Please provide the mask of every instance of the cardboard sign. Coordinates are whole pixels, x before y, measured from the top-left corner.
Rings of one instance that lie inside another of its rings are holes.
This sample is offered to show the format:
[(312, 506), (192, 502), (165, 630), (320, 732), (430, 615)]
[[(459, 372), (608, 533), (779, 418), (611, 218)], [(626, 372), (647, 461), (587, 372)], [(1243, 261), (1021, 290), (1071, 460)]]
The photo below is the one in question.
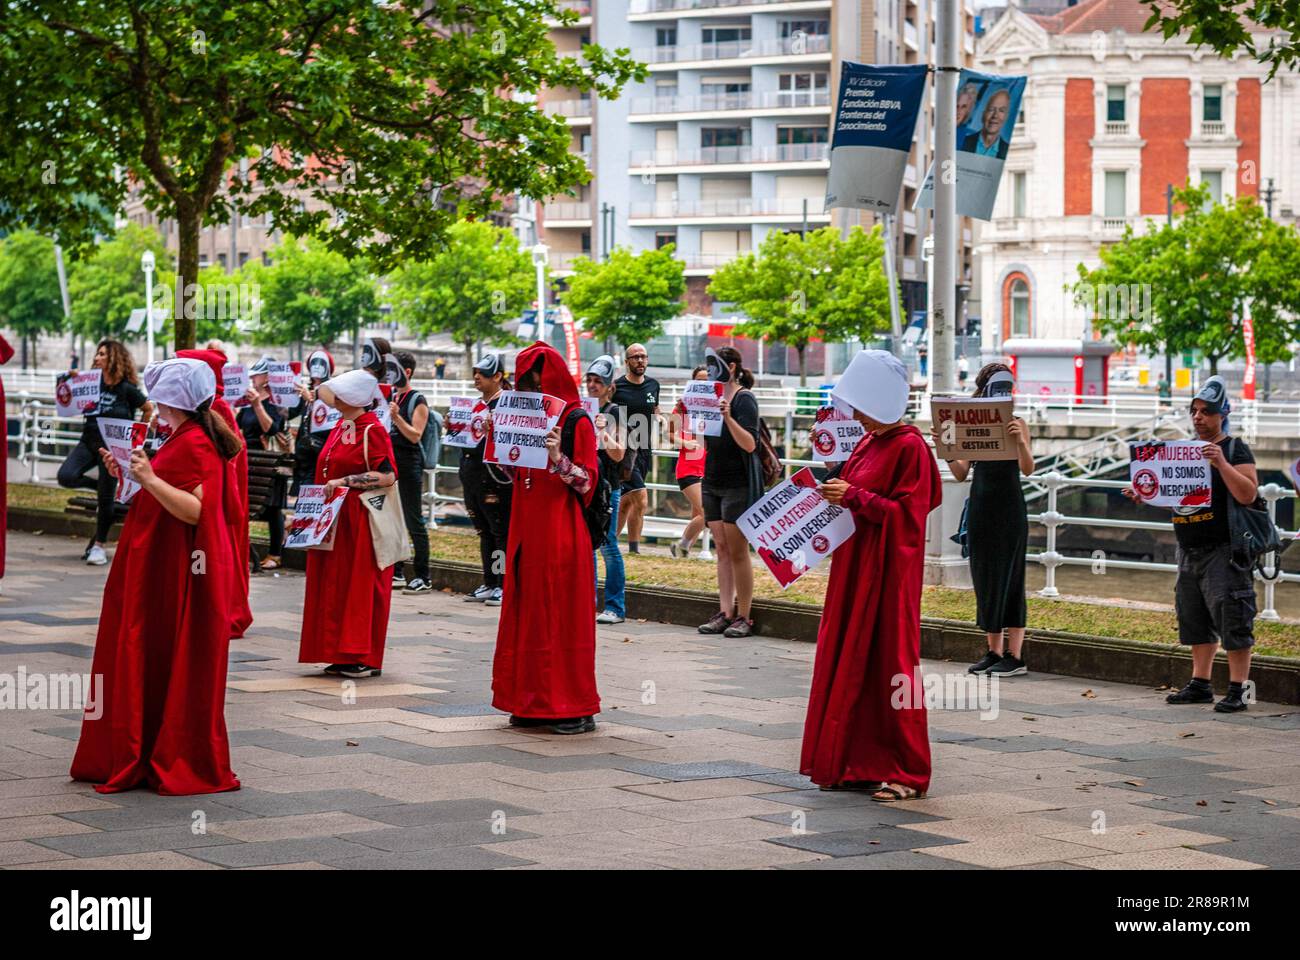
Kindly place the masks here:
[(723, 421), (719, 405), (726, 385), (720, 382), (694, 380), (686, 385), (681, 401), (687, 415), (685, 428), (697, 436), (710, 436), (717, 437), (722, 435)]
[(540, 393), (513, 391), (503, 391), (492, 415), (490, 432), (485, 449), (484, 460), (506, 466), (545, 469), (549, 463), (544, 438), (556, 425), (565, 405), (560, 398)]
[(101, 373), (98, 369), (63, 378), (56, 385), (55, 394), (57, 413), (59, 417), (76, 417), (95, 412), (99, 406), (101, 387)]
[(232, 407), (248, 406), (245, 396), (251, 385), (247, 367), (242, 364), (226, 364), (223, 368), (223, 396)]
[(855, 522), (848, 510), (831, 504), (822, 497), (810, 469), (803, 468), (787, 480), (775, 487), (739, 518), (739, 527), (783, 590), (795, 582), (804, 574), (818, 565), (855, 532)]
[(105, 446), (119, 468), (121, 474), (118, 480), (115, 498), (117, 502), (128, 503), (142, 487), (130, 472), (130, 459), (131, 451), (144, 445), (148, 430), (148, 424), (131, 420), (114, 418), (98, 418), (96, 422)]
[(1013, 418), (1014, 401), (1010, 398), (982, 398), (934, 396), (931, 402), (932, 423), (938, 432), (934, 450), (940, 460), (1009, 460), (1018, 458), (1017, 444), (1006, 432), (1006, 428)]
[(286, 532), (284, 546), (301, 549), (332, 549), (335, 533), (335, 522), (345, 503), (348, 492), (347, 488), (341, 488), (337, 495), (327, 501), (326, 485), (304, 485), (299, 488), (294, 515)]
[(341, 418), (341, 413), (323, 401), (315, 400), (309, 411), (310, 433), (331, 432)]
[(1208, 460), (1203, 458), (1203, 441), (1150, 441), (1130, 444), (1130, 478), (1134, 489), (1145, 504), (1162, 507), (1189, 507), (1209, 506), (1211, 501), (1211, 468)]
[(444, 424), (442, 441), (444, 445), (466, 449), (476, 448), (486, 435), (489, 412), (486, 402), (477, 397), (453, 396), (450, 400), (449, 412)]
[(831, 405), (818, 409), (810, 438), (813, 459), (823, 462), (840, 462), (848, 460), (858, 443), (866, 434), (865, 428), (854, 419), (845, 417)]

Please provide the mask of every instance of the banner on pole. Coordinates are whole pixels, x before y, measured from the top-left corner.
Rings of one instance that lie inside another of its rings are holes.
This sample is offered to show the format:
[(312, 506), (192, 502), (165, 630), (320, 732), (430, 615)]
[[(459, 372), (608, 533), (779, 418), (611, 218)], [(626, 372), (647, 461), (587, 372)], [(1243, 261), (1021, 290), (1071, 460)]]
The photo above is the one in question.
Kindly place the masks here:
[(1243, 335), (1246, 354), (1246, 364), (1243, 379), (1242, 396), (1244, 400), (1256, 400), (1256, 367), (1255, 340), (1252, 317), (1248, 315), (1243, 318)]
[(810, 469), (805, 467), (771, 490), (739, 518), (738, 525), (776, 580), (785, 589), (819, 564), (856, 531), (852, 514), (842, 507), (833, 505), (822, 497)]
[[(956, 129), (956, 170), (948, 174), (956, 178), (956, 214), (990, 221), (1027, 79), (1023, 76), (999, 76), (963, 69), (958, 79)], [(917, 210), (933, 207), (934, 168), (932, 164), (915, 204)]]
[(920, 107), (925, 91), (927, 68), (924, 64), (876, 66), (844, 61), (842, 69), (831, 147), (825, 206), (863, 209), (892, 214), (896, 210)]
[(1204, 442), (1198, 441), (1150, 441), (1130, 444), (1130, 478), (1134, 489), (1145, 504), (1162, 507), (1195, 507), (1208, 506), (1211, 501), (1211, 486), (1210, 465), (1203, 455)]
[(503, 391), (492, 414), (491, 424), (484, 455), (485, 461), (513, 467), (547, 468), (548, 458), (545, 446), (545, 437), (556, 425), (565, 405), (560, 398), (541, 393), (514, 391)]

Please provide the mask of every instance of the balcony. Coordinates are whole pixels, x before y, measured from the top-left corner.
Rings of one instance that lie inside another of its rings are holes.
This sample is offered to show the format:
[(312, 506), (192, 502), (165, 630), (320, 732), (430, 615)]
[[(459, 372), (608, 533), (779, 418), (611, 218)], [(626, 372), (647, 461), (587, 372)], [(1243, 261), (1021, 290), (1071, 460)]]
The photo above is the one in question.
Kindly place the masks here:
[(1201, 125), (1201, 133), (1202, 137), (1211, 138), (1224, 138), (1227, 134), (1226, 123), (1222, 121), (1203, 121)]
[(1103, 131), (1105, 136), (1127, 136), (1129, 132), (1129, 125), (1127, 121), (1105, 121)]
[(562, 24), (557, 20), (547, 18), (547, 25), (556, 27), (560, 26), (571, 27), (589, 26), (592, 13), (592, 5), (591, 0), (556, 0), (556, 6), (562, 12), (570, 12), (577, 15), (578, 22)]
[(563, 116), (570, 125), (583, 125), (591, 123), (592, 113), (592, 102), (590, 98), (582, 98), (577, 100), (544, 101), (543, 106), (544, 113), (548, 116)]
[(777, 91), (663, 96), (634, 99), (630, 106), (631, 119), (645, 121), (659, 115), (734, 113), (746, 111), (751, 115), (786, 113), (829, 113), (830, 95), (828, 90), (803, 90), (799, 91)]
[(741, 7), (789, 6), (801, 9), (820, 7), (830, 8), (832, 0), (822, 0), (812, 3), (802, 0), (798, 3), (791, 0), (630, 0), (628, 11), (629, 18), (650, 17), (656, 14), (676, 14), (707, 13), (714, 10)]
[(590, 227), (592, 223), (592, 206), (589, 202), (566, 202), (546, 203), (542, 204), (543, 214), (543, 223), (545, 228), (560, 227)]
[(903, 42), (905, 47), (910, 50), (915, 52), (919, 52), (919, 45), (918, 30), (915, 24), (909, 20), (905, 20), (903, 27)]
[(698, 150), (657, 150), (632, 152), (630, 173), (641, 174), (653, 168), (729, 165), (783, 165), (814, 164), (822, 168), (829, 162), (829, 143), (815, 144), (785, 144), (761, 146), (746, 145), (742, 146), (705, 148)]
[(575, 260), (591, 258), (589, 253), (558, 251), (552, 250), (549, 254), (549, 271), (552, 276), (570, 276), (574, 271)]
[(1101, 218), (1101, 232), (1108, 235), (1117, 235), (1122, 234), (1128, 222), (1126, 217), (1122, 216), (1105, 216)]
[[(691, 220), (720, 222), (740, 220), (760, 222), (799, 222), (803, 217), (805, 200), (800, 198), (763, 198), (742, 197), (713, 201), (665, 201), (648, 204), (633, 204), (629, 221), (670, 221)], [(817, 219), (823, 221), (829, 220), (829, 215), (824, 208), (824, 197), (807, 198), (807, 213), (810, 221)]]
[(686, 272), (698, 275), (710, 273), (742, 256), (749, 254), (752, 250), (743, 250), (718, 253), (703, 253), (697, 252), (682, 254), (676, 258), (684, 262)]
[(829, 59), (830, 39), (829, 35), (804, 35), (794, 37), (765, 41), (750, 40), (671, 46), (658, 46), (641, 49), (635, 53), (635, 58), (651, 65), (670, 63), (707, 62), (762, 58), (783, 58), (814, 56), (823, 59)]

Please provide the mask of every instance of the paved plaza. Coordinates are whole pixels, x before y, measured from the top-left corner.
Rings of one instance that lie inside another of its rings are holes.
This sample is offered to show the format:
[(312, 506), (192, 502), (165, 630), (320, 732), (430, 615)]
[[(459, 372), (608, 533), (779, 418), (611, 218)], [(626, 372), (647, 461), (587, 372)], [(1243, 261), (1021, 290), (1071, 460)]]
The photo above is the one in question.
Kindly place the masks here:
[[(1244, 715), (1221, 717), (1202, 707), (1170, 707), (1150, 688), (1034, 674), (1001, 683), (997, 719), (982, 719), (978, 709), (930, 713), (935, 779), (928, 799), (900, 805), (873, 804), (865, 795), (820, 792), (796, 772), (814, 647), (781, 639), (703, 637), (684, 627), (636, 622), (599, 629), (598, 674), (604, 709), (593, 735), (563, 738), (515, 730), (488, 704), (496, 612), (447, 593), (395, 596), (384, 675), (351, 688), (295, 662), (304, 583), (299, 573), (253, 578), (254, 628), (232, 647), (226, 711), (240, 792), (164, 799), (144, 790), (104, 797), (66, 777), (79, 729), (78, 713), (0, 709), (0, 865), (10, 869), (70, 868), (631, 868), (1223, 868), (1300, 867), (1300, 709), (1260, 703)], [(16, 533), (0, 604), (0, 674), (88, 673), (105, 571), (80, 564), (78, 541)], [(965, 664), (924, 663), (927, 672), (961, 672)]]

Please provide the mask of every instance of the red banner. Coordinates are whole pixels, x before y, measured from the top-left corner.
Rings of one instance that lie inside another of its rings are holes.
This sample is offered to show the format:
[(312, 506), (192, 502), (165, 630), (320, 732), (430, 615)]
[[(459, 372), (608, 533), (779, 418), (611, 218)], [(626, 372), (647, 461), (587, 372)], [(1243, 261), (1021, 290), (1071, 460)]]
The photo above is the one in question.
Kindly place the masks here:
[(1256, 400), (1256, 374), (1255, 341), (1253, 327), (1253, 319), (1248, 316), (1243, 319), (1243, 335), (1246, 354), (1246, 365), (1243, 380), (1242, 395), (1244, 400)]

